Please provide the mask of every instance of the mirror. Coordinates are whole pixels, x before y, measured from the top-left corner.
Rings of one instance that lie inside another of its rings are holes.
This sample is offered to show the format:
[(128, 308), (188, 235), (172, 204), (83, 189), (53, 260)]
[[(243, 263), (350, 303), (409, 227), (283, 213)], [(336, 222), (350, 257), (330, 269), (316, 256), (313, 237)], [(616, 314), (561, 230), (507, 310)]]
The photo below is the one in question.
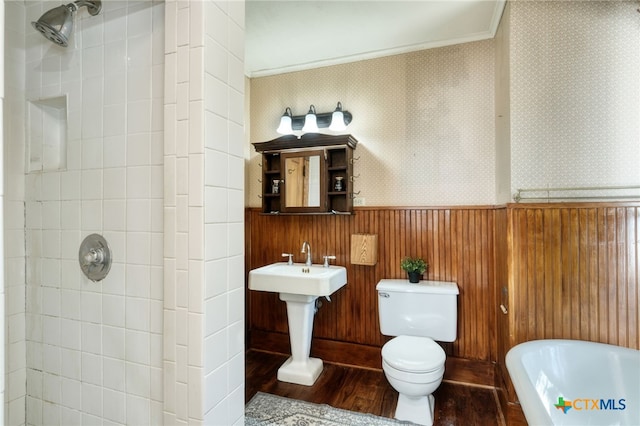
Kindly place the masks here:
[(285, 204), (286, 208), (312, 207), (320, 207), (320, 196), (321, 170), (320, 155), (307, 155), (293, 154), (296, 156), (287, 156), (284, 160), (284, 179), (286, 184), (285, 197)]

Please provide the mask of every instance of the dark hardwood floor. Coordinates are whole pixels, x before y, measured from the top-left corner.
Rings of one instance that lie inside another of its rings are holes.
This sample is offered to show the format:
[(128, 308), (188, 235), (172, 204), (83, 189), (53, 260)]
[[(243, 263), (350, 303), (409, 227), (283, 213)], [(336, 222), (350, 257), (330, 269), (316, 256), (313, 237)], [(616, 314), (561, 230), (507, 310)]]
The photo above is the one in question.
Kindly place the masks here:
[[(393, 418), (397, 397), (395, 390), (390, 386), (381, 370), (362, 369), (333, 364), (325, 363), (323, 372), (314, 385), (310, 387), (276, 381), (277, 370), (288, 356), (261, 351), (249, 350), (246, 354), (245, 402), (249, 401), (258, 391), (320, 404), (326, 404), (343, 409)], [(475, 425), (504, 425), (504, 419), (499, 409), (495, 390), (490, 388), (464, 385), (444, 381), (434, 394), (436, 402), (434, 426)]]

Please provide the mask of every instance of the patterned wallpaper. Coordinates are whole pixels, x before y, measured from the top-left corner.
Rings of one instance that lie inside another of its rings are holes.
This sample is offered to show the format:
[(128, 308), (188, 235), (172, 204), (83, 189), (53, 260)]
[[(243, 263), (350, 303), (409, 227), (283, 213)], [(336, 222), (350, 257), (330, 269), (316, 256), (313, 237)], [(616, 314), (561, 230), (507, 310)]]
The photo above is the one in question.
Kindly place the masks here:
[[(511, 1), (496, 39), (250, 80), (250, 142), (266, 141), (280, 136), (274, 131), (286, 106), (291, 107), (295, 115), (304, 114), (312, 103), (320, 113), (334, 110), (337, 100), (355, 116), (348, 129), (360, 142), (356, 151), (355, 188), (370, 206), (459, 205), (507, 203), (518, 187), (640, 185), (640, 18), (637, 1)], [(250, 146), (247, 188), (247, 206), (259, 206), (260, 176), (259, 157)]]
[[(460, 204), (490, 204), (494, 202), (494, 114), (493, 41), (489, 40), (287, 74), (251, 79), (250, 98), (251, 142), (266, 141), (279, 136), (275, 131), (281, 114), (288, 105), (295, 115), (303, 115), (312, 103), (318, 112), (331, 112), (339, 100), (353, 115), (353, 121), (347, 130), (360, 141), (354, 155), (359, 159), (354, 166), (356, 192), (371, 206), (451, 205)], [(250, 171), (247, 186), (250, 206), (259, 206), (260, 176), (259, 157), (251, 147)]]
[(517, 2), (511, 3), (511, 132), (512, 189), (563, 186), (640, 185), (640, 14), (636, 11), (639, 2), (595, 2), (589, 1), (567, 2)]

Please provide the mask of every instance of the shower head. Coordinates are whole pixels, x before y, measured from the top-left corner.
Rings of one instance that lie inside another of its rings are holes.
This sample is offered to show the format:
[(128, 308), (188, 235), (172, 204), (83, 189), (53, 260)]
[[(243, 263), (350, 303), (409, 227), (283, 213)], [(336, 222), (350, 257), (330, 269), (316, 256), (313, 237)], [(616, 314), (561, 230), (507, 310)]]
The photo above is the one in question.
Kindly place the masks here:
[(43, 34), (44, 37), (53, 42), (64, 47), (68, 46), (69, 38), (73, 30), (73, 16), (79, 7), (86, 6), (90, 15), (95, 16), (101, 11), (101, 0), (78, 0), (73, 3), (59, 6), (46, 12), (36, 21), (32, 22), (33, 27)]

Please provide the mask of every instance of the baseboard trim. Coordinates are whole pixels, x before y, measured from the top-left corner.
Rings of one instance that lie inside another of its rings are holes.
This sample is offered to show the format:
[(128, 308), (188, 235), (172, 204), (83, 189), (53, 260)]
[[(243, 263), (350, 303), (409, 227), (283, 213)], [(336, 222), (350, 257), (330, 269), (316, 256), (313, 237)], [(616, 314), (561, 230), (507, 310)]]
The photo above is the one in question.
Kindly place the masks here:
[[(313, 338), (311, 348), (311, 356), (320, 358), (325, 362), (363, 368), (381, 370), (382, 361), (380, 347), (323, 339)], [(493, 387), (495, 386), (495, 371), (494, 364), (490, 362), (447, 356), (444, 380), (466, 384)], [(251, 330), (248, 334), (248, 348), (283, 354), (290, 354), (290, 346), (288, 334), (256, 330)]]

